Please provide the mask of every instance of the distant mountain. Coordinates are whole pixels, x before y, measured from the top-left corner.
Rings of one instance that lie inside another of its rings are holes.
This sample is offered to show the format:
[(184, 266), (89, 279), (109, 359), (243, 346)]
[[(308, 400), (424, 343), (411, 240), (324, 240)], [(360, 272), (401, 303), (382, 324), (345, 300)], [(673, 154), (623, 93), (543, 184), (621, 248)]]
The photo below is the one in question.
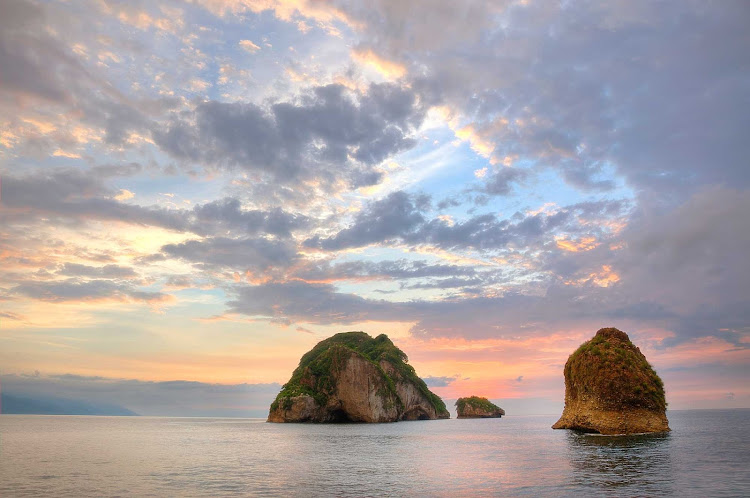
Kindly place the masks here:
[(31, 397), (2, 393), (0, 397), (0, 414), (34, 414), (57, 415), (82, 415), (137, 416), (138, 414), (124, 407), (113, 404), (98, 402), (89, 402), (78, 400), (35, 395)]

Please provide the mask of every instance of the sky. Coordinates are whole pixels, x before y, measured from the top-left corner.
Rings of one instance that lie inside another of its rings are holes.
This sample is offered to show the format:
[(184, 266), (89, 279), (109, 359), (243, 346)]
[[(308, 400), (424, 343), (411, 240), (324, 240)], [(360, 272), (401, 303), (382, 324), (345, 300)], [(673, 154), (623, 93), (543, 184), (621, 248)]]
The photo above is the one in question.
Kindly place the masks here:
[(388, 334), (431, 388), (448, 402), (467, 395), (485, 395), (513, 413), (560, 413), (564, 397), (563, 366), (569, 354), (602, 327), (614, 326), (628, 333), (664, 380), (670, 409), (750, 407), (750, 71), (750, 4), (743, 1), (585, 1), (325, 0), (59, 1), (6, 0), (0, 3), (0, 377), (4, 392), (118, 403), (144, 415), (262, 415), (305, 351), (333, 333), (352, 330)]

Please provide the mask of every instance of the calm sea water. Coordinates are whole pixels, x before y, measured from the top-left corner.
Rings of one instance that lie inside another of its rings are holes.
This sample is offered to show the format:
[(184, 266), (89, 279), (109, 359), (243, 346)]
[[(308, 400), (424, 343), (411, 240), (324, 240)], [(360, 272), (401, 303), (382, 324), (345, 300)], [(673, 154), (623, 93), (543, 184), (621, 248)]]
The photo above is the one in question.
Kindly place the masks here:
[(271, 424), (252, 419), (50, 416), (0, 415), (0, 496), (376, 496), (518, 496), (650, 496), (671, 495), (694, 496), (750, 496), (750, 410), (669, 412), (672, 433), (665, 435), (622, 437), (593, 436), (549, 429), (556, 416), (507, 416), (501, 419), (427, 421), (372, 425), (317, 425)]

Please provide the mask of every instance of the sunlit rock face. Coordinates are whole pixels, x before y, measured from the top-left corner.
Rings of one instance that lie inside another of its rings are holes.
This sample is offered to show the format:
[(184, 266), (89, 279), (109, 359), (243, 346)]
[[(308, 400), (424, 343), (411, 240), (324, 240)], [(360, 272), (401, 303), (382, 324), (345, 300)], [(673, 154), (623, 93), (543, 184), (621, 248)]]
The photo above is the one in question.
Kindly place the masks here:
[(466, 418), (499, 418), (506, 414), (503, 409), (492, 403), (486, 398), (474, 396), (470, 397), (463, 397), (458, 399), (455, 404), (457, 411), (457, 418), (461, 419)]
[(358, 422), (372, 423), (449, 418), (449, 414), (442, 400), (430, 391), (407, 362), (407, 356), (383, 334), (373, 338), (362, 332), (345, 332), (334, 336), (321, 342), (302, 357), (301, 362), (270, 407), (268, 422), (312, 422), (325, 423)]
[(553, 429), (569, 429), (609, 435), (660, 432), (669, 431), (663, 383), (639, 349), (630, 340), (627, 334), (615, 328), (603, 328), (590, 340), (581, 345), (567, 360), (564, 371), (566, 389), (564, 410), (560, 419), (553, 425)]

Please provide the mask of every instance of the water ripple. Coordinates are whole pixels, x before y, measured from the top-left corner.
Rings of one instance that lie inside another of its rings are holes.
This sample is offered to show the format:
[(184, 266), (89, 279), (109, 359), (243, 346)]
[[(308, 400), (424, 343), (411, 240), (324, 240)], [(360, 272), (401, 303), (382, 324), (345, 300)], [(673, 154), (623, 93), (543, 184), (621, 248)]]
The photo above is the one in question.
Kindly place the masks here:
[(750, 431), (748, 411), (670, 412), (671, 434), (607, 437), (549, 429), (555, 417), (506, 417), (502, 419), (434, 421), (370, 425), (316, 425), (266, 424), (259, 420), (164, 418), (0, 416), (0, 496), (341, 496), (569, 496), (592, 495), (619, 496), (744, 496), (750, 488), (750, 450), (745, 442)]

